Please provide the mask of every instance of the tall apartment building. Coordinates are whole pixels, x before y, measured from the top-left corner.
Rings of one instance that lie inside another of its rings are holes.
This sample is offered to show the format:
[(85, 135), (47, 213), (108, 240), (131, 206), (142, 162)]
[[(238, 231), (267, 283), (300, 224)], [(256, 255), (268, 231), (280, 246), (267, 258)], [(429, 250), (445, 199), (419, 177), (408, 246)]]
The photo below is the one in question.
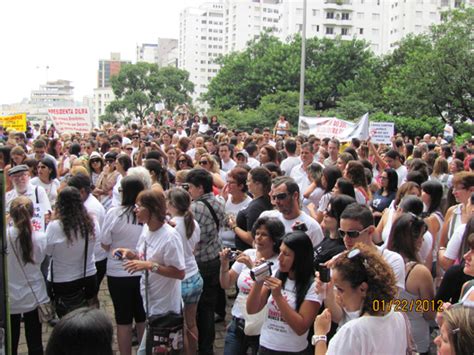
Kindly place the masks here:
[(105, 110), (109, 103), (115, 99), (115, 97), (111, 85), (111, 77), (119, 74), (121, 67), (125, 64), (129, 64), (132, 62), (121, 60), (120, 53), (111, 53), (110, 59), (104, 60), (99, 60), (97, 88), (94, 89), (94, 94), (93, 98), (94, 104), (93, 111), (94, 119), (97, 123), (100, 116), (105, 114)]
[(64, 105), (65, 106), (70, 106), (74, 105), (74, 88), (69, 80), (58, 80), (54, 81), (49, 81), (45, 84), (40, 86), (39, 90), (32, 90), (30, 98), (30, 104), (41, 106), (51, 107)]
[[(303, 0), (221, 0), (221, 2), (207, 3), (197, 8), (187, 8), (180, 15), (179, 67), (188, 70), (191, 74), (190, 78), (195, 84), (195, 98), (205, 91), (209, 82), (216, 74), (219, 68), (213, 61), (216, 56), (246, 49), (248, 41), (259, 37), (262, 31), (269, 31), (283, 41), (303, 30)], [(463, 3), (467, 6), (474, 6), (474, 0), (307, 0), (306, 37), (331, 38), (339, 37), (349, 40), (353, 38), (366, 40), (375, 54), (380, 55), (391, 52), (402, 38), (411, 33), (417, 34), (427, 31), (431, 25), (440, 23), (442, 11), (460, 7)]]
[(195, 85), (195, 90), (192, 96), (195, 101), (202, 93), (207, 91), (207, 86), (211, 79), (217, 74), (219, 67), (214, 61), (219, 55), (224, 54), (224, 5), (221, 3), (206, 3), (196, 8), (187, 8), (180, 13), (180, 33), (178, 51), (178, 67), (187, 70), (190, 74), (190, 79)]

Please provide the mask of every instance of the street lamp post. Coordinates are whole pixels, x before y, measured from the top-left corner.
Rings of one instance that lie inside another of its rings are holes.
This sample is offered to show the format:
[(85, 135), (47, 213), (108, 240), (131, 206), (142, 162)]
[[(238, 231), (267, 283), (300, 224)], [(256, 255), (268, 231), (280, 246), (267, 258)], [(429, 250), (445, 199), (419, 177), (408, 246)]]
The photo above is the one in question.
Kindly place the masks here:
[(300, 75), (300, 82), (299, 105), (298, 129), (299, 132), (299, 124), (300, 118), (304, 113), (304, 103), (305, 81), (305, 69), (306, 47), (306, 22), (307, 4), (307, 0), (303, 0), (303, 19), (301, 35), (301, 52)]

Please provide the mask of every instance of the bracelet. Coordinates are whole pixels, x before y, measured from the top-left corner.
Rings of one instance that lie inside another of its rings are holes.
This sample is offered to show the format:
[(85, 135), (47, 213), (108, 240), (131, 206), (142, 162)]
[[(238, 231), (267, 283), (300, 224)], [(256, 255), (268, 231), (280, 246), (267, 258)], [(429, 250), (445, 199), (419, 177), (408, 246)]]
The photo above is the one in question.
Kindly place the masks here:
[(446, 250), (446, 247), (439, 247), (439, 251), (444, 250)]
[(320, 341), (328, 342), (327, 341), (327, 336), (325, 335), (313, 335), (311, 340), (311, 344), (314, 346)]

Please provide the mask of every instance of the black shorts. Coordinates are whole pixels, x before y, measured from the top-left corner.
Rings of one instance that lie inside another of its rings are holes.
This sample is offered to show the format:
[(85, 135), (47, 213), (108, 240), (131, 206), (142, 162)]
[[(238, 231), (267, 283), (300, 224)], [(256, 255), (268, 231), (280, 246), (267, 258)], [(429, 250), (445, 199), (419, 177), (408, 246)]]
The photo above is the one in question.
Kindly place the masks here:
[(133, 319), (137, 323), (145, 322), (146, 316), (140, 291), (140, 277), (135, 276), (129, 277), (117, 277), (107, 276), (107, 281), (109, 290), (114, 306), (116, 323), (120, 325), (128, 325), (133, 323)]

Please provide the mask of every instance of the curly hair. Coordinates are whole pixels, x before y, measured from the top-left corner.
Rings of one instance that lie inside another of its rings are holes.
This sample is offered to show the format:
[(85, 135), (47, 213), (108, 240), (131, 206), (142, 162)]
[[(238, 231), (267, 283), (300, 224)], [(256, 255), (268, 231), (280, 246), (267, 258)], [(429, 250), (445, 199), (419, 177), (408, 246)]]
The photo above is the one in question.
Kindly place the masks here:
[(56, 211), (62, 226), (64, 232), (69, 242), (72, 242), (80, 236), (81, 238), (85, 239), (95, 235), (95, 230), (93, 220), (87, 212), (82, 202), (79, 190), (77, 188), (70, 186), (66, 186), (58, 195), (56, 205)]
[[(363, 283), (367, 283), (368, 287), (362, 308), (362, 314), (367, 313), (374, 316), (378, 313), (373, 310), (373, 302), (376, 300), (387, 303), (394, 299), (397, 294), (396, 279), (392, 269), (378, 252), (365, 244), (359, 243), (352, 250), (344, 252), (335, 260), (333, 268), (338, 271), (342, 279), (350, 283), (351, 287), (355, 288), (359, 286)], [(356, 249), (360, 250), (359, 254), (351, 258), (347, 255)]]

